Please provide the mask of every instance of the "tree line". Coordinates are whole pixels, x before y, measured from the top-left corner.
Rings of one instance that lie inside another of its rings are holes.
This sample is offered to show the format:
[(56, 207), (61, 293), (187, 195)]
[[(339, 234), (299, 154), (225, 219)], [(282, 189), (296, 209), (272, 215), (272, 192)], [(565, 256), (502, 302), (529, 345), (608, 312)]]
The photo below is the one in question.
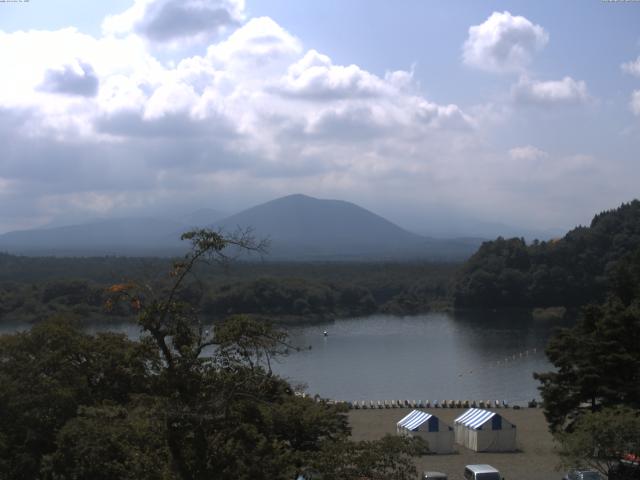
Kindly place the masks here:
[[(456, 266), (452, 264), (306, 264), (289, 263), (261, 264), (241, 263), (215, 275), (213, 266), (201, 265), (194, 266), (195, 276), (184, 285), (180, 292), (181, 298), (198, 307), (202, 313), (211, 318), (220, 319), (232, 314), (258, 315), (280, 322), (293, 322), (297, 323), (379, 313), (401, 314), (416, 314), (449, 306), (449, 284)], [(132, 317), (127, 310), (117, 306), (110, 311), (105, 311), (106, 289), (112, 283), (133, 281), (154, 283), (162, 266), (171, 263), (165, 259), (129, 259), (129, 264), (118, 258), (111, 263), (97, 259), (48, 259), (44, 264), (59, 265), (59, 277), (48, 277), (47, 273), (58, 270), (43, 267), (43, 276), (39, 279), (40, 268), (30, 258), (5, 256), (4, 260), (24, 267), (17, 280), (0, 281), (0, 321), (35, 323), (55, 315), (74, 315), (86, 323), (131, 321)], [(69, 272), (76, 272), (76, 263), (89, 267), (83, 276), (74, 278), (64, 273), (63, 265), (69, 265)], [(123, 274), (112, 273), (121, 265), (127, 265)]]
[(576, 307), (604, 300), (617, 264), (620, 260), (640, 246), (640, 201), (634, 200), (615, 209), (597, 214), (588, 227), (577, 227), (560, 239), (547, 241), (535, 241), (528, 245), (522, 238), (505, 239), (500, 237), (494, 241), (484, 243), (459, 271), (453, 289), (453, 302), (455, 306), (464, 308), (477, 307), (485, 308), (514, 307), (532, 308), (557, 306)]

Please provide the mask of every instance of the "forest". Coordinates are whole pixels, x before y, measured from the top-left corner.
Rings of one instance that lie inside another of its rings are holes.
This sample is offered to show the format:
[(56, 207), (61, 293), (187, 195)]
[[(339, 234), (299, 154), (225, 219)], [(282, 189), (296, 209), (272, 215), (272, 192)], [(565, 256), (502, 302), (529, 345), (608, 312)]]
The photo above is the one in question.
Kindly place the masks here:
[(513, 307), (528, 308), (562, 306), (575, 307), (603, 301), (612, 280), (612, 275), (620, 260), (640, 246), (640, 201), (634, 200), (615, 209), (596, 214), (589, 226), (580, 226), (568, 232), (563, 238), (547, 241), (534, 241), (528, 245), (522, 238), (505, 239), (501, 238), (483, 244), (477, 252), (466, 262), (457, 274), (452, 293), (455, 308), (490, 308)]
[[(194, 268), (194, 276), (181, 292), (183, 298), (198, 306), (203, 314), (214, 319), (221, 319), (231, 314), (248, 314), (287, 323), (300, 323), (376, 313), (415, 314), (448, 307), (450, 281), (458, 265), (451, 263), (405, 262), (388, 263), (238, 262), (219, 265), (199, 265)], [(119, 307), (107, 312), (104, 308), (107, 287), (114, 283), (137, 281), (152, 284), (165, 277), (172, 260), (163, 258), (91, 257), (87, 258), (55, 257), (34, 258), (0, 254), (0, 321), (16, 323), (40, 321), (57, 314), (71, 314), (87, 322), (118, 322), (131, 320), (130, 314)]]

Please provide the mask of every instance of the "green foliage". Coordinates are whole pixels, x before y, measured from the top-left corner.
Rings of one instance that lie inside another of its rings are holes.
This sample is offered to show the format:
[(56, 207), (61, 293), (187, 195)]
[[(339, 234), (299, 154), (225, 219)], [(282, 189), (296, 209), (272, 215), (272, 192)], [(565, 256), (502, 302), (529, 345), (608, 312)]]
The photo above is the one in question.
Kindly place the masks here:
[(126, 402), (132, 394), (147, 392), (153, 381), (149, 371), (155, 363), (155, 354), (144, 345), (132, 342), (120, 335), (106, 334), (95, 337), (84, 334), (71, 322), (60, 319), (53, 319), (26, 332), (0, 337), (0, 413), (0, 430), (4, 435), (1, 461), (5, 463), (6, 478), (36, 478), (43, 455), (54, 452), (56, 432), (77, 414), (78, 406), (95, 404), (103, 401)]
[(558, 451), (562, 460), (562, 465), (566, 468), (573, 468), (577, 466), (586, 467), (599, 471), (607, 478), (613, 478), (612, 473), (619, 470), (620, 460), (627, 455), (640, 456), (640, 410), (623, 407), (605, 408), (600, 411), (587, 413), (578, 419), (571, 432), (563, 432), (556, 435), (560, 446)]
[(350, 480), (358, 478), (368, 478), (372, 480), (407, 480), (416, 478), (417, 472), (412, 457), (428, 454), (428, 446), (422, 438), (410, 438), (387, 435), (378, 441), (344, 442), (326, 443), (323, 448), (314, 458), (311, 471), (322, 472), (322, 478), (326, 480)]
[(582, 406), (587, 405), (591, 411), (610, 406), (623, 405), (640, 409), (640, 292), (640, 250), (632, 256), (626, 257), (614, 274), (613, 289), (607, 301), (601, 305), (586, 307), (582, 318), (573, 328), (560, 330), (550, 341), (547, 348), (547, 355), (556, 368), (554, 372), (535, 375), (541, 382), (541, 391), (544, 402), (546, 416), (553, 431), (558, 431), (570, 426), (582, 413)]
[(223, 287), (210, 295), (203, 305), (203, 312), (212, 315), (223, 313), (230, 314), (240, 313), (245, 314), (256, 314), (274, 318), (286, 316), (302, 317), (307, 316), (324, 317), (365, 315), (375, 312), (377, 307), (372, 295), (367, 289), (356, 286), (348, 286), (338, 287), (308, 280), (298, 279), (262, 278), (254, 281)]
[[(269, 318), (277, 322), (297, 323), (364, 315), (379, 312), (402, 315), (423, 313), (435, 308), (445, 308), (450, 304), (449, 285), (455, 266), (450, 264), (356, 263), (240, 263), (221, 272), (206, 264), (194, 265), (195, 278), (182, 283), (176, 299), (192, 306), (211, 318), (220, 319), (232, 314), (245, 314)], [(137, 285), (148, 285), (146, 296), (158, 296), (167, 286), (157, 280), (165, 276), (157, 272), (168, 263), (164, 259), (82, 258), (42, 258), (14, 257), (0, 254), (0, 321), (34, 323), (56, 315), (75, 315), (85, 323), (110, 323), (134, 321), (137, 313), (122, 303), (113, 303), (109, 309), (104, 308), (106, 288), (117, 280), (126, 285), (135, 277)], [(3, 261), (10, 270), (3, 271)]]
[(284, 354), (283, 346), (285, 345), (286, 334), (273, 328), (269, 323), (257, 322), (245, 316), (234, 316), (221, 323), (215, 325), (214, 336), (218, 354), (228, 364), (247, 364), (251, 368), (257, 368), (265, 362), (271, 373), (270, 358), (280, 354)]
[(566, 234), (562, 239), (546, 242), (535, 241), (527, 246), (523, 239), (498, 239), (484, 244), (465, 264), (459, 273), (454, 288), (454, 302), (457, 307), (540, 307), (559, 306), (576, 307), (605, 299), (609, 279), (619, 260), (640, 247), (640, 201), (635, 200), (614, 210), (603, 212), (595, 216), (589, 227), (578, 227)]
[[(96, 294), (91, 291), (86, 281), (56, 281), (45, 286), (42, 293), (42, 303), (48, 303), (53, 300), (57, 300), (67, 304), (88, 303), (95, 300), (92, 297)], [(101, 302), (100, 301), (99, 297), (97, 303)]]
[(53, 480), (74, 479), (72, 480), (166, 480), (171, 479), (169, 453), (163, 440), (164, 435), (162, 417), (155, 416), (161, 412), (154, 409), (150, 410), (148, 405), (123, 407), (106, 405), (97, 407), (80, 407), (77, 416), (68, 421), (56, 436), (56, 451), (44, 458), (41, 473), (42, 479)]

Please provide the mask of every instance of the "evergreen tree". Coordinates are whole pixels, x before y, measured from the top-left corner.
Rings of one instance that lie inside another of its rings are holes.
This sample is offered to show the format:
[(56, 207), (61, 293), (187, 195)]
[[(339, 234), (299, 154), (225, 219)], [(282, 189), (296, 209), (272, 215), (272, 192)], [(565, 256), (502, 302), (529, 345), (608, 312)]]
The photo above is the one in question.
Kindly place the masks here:
[(602, 305), (586, 307), (582, 318), (574, 328), (561, 330), (549, 342), (546, 353), (556, 368), (554, 372), (534, 375), (542, 384), (540, 388), (544, 402), (546, 416), (552, 431), (558, 431), (571, 426), (586, 406), (592, 413), (604, 407), (623, 405), (640, 409), (640, 251), (622, 261), (614, 275), (611, 294)]

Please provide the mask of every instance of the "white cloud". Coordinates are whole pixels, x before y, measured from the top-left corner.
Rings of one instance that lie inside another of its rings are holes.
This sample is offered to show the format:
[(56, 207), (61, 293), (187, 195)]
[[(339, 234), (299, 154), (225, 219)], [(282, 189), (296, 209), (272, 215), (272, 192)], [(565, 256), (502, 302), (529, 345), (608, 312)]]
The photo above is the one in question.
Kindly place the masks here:
[(198, 102), (199, 98), (192, 87), (183, 83), (168, 83), (161, 86), (155, 90), (146, 103), (143, 118), (146, 120), (152, 120), (160, 118), (168, 114), (183, 113), (190, 113), (192, 107)]
[(103, 32), (108, 35), (127, 35), (133, 33), (141, 36), (152, 42), (174, 46), (178, 46), (182, 43), (192, 43), (205, 41), (216, 37), (227, 28), (239, 24), (244, 18), (244, 0), (135, 0), (134, 5), (120, 14), (108, 16), (103, 23)]
[(393, 83), (385, 81), (353, 64), (348, 66), (333, 65), (329, 57), (321, 54), (314, 50), (309, 50), (304, 57), (289, 68), (288, 73), (283, 79), (277, 90), (284, 95), (310, 100), (324, 101), (345, 98), (363, 98), (380, 96), (398, 92)]
[(118, 74), (107, 77), (101, 84), (97, 99), (97, 106), (100, 112), (104, 114), (111, 114), (123, 111), (139, 112), (143, 110), (147, 97), (143, 90), (141, 85), (133, 79), (125, 75)]
[(522, 71), (530, 61), (533, 53), (540, 50), (547, 44), (549, 37), (548, 33), (539, 25), (534, 24), (526, 18), (521, 16), (514, 16), (506, 11), (501, 13), (494, 11), (484, 23), (469, 28), (469, 35), (463, 47), (463, 62), (469, 66), (488, 71), (497, 72), (507, 72)]
[(525, 145), (527, 146), (515, 147), (509, 150), (509, 155), (512, 159), (517, 160), (531, 160), (544, 159), (549, 157), (548, 153), (542, 150), (530, 145)]
[(546, 81), (535, 81), (523, 76), (516, 85), (512, 86), (512, 97), (516, 102), (523, 103), (546, 105), (576, 104), (583, 103), (589, 100), (589, 97), (585, 81), (579, 81), (567, 76), (560, 80)]
[(302, 53), (302, 45), (300, 41), (284, 29), (269, 17), (252, 18), (244, 25), (232, 33), (227, 40), (210, 46), (207, 52), (207, 58), (215, 67), (227, 70), (243, 70), (261, 80), (263, 80), (255, 69), (267, 74), (279, 73)]
[[(558, 191), (593, 191), (592, 164), (558, 160), (531, 146), (519, 146), (508, 152), (493, 152), (487, 141), (487, 118), (500, 114), (470, 112), (454, 103), (438, 103), (421, 92), (411, 69), (376, 74), (356, 64), (340, 65), (321, 52), (305, 49), (301, 41), (268, 17), (250, 19), (224, 39), (210, 44), (204, 54), (175, 59), (175, 63), (163, 64), (154, 56), (151, 43), (126, 29), (118, 36), (91, 37), (72, 29), (49, 32), (0, 33), (0, 70), (13, 73), (0, 77), (0, 144), (5, 146), (0, 164), (0, 215), (5, 225), (31, 226), (67, 211), (80, 215), (165, 207), (181, 202), (189, 205), (210, 203), (224, 195), (243, 206), (295, 190), (324, 197), (381, 199), (391, 195), (418, 209), (434, 202), (492, 213), (521, 197), (518, 188), (527, 190), (539, 205), (546, 204), (544, 181), (559, 185)], [(543, 101), (558, 101), (568, 95), (553, 94), (555, 82), (528, 82), (542, 85)], [(568, 174), (576, 181), (566, 188)]]
[[(25, 204), (20, 211), (35, 218), (48, 218), (53, 212), (35, 217), (33, 213), (54, 201), (74, 210), (117, 209), (144, 191), (149, 204), (167, 197), (162, 192), (177, 190), (196, 196), (208, 194), (202, 179), (214, 178), (217, 186), (226, 178), (251, 184), (262, 178), (284, 183), (294, 175), (302, 184), (353, 185), (367, 178), (401, 177), (425, 171), (425, 165), (454, 151), (464, 151), (473, 141), (475, 121), (456, 104), (439, 105), (421, 95), (410, 71), (387, 72), (382, 78), (356, 65), (338, 65), (317, 50), (304, 51), (301, 41), (268, 17), (254, 18), (231, 33), (227, 39), (211, 44), (203, 56), (192, 56), (164, 66), (153, 56), (149, 42), (134, 34), (96, 38), (71, 29), (55, 31), (0, 33), (0, 69), (14, 73), (0, 78), (0, 120), (4, 131), (0, 141), (10, 146), (0, 170), (4, 184), (14, 186), (3, 195)], [(127, 15), (135, 17), (136, 8), (148, 15), (151, 3), (138, 1)], [(11, 208), (8, 200), (3, 211)]]
[(639, 56), (635, 59), (637, 60), (626, 62), (621, 65), (621, 69), (625, 72), (632, 75), (640, 77), (640, 56)]
[[(125, 75), (139, 83), (152, 83), (162, 69), (159, 62), (148, 53), (142, 42), (132, 36), (121, 39), (107, 38), (97, 39), (71, 28), (54, 31), (20, 31), (13, 33), (0, 32), (0, 67), (11, 75), (0, 75), (0, 106), (47, 108), (48, 104), (65, 100), (49, 94), (66, 93), (64, 88), (69, 88), (69, 82), (100, 80), (115, 74)], [(52, 86), (51, 79), (55, 88), (42, 89), (43, 86)]]
[(630, 104), (631, 111), (636, 115), (640, 116), (640, 90), (636, 90), (632, 92)]

